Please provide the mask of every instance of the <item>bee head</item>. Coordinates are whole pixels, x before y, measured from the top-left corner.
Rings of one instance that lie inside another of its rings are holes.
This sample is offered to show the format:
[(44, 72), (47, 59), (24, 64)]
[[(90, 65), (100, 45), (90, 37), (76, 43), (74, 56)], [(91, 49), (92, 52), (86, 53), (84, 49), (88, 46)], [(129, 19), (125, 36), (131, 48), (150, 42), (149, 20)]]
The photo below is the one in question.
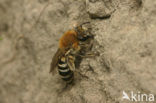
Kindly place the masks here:
[(77, 31), (77, 36), (78, 40), (82, 41), (87, 39), (87, 38), (91, 36), (90, 32), (90, 28), (85, 27), (84, 24), (87, 24), (91, 22), (86, 22), (84, 23), (83, 23), (80, 25), (76, 27), (75, 28), (76, 33)]

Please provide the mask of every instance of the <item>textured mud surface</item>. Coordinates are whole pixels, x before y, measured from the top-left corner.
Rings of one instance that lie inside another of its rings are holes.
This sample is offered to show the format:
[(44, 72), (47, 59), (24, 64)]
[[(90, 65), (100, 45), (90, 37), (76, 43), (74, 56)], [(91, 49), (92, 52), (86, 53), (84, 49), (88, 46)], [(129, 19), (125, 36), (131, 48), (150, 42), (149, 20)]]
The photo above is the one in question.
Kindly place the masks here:
[[(0, 0), (0, 76), (0, 103), (132, 103), (127, 100), (122, 101), (122, 94), (123, 90), (129, 93), (132, 91), (156, 95), (156, 33), (156, 1), (148, 0), (72, 0), (7, 0)], [(98, 51), (101, 55), (94, 58), (84, 58), (75, 74), (75, 84), (64, 90), (65, 84), (60, 78), (58, 74), (53, 75), (49, 74), (49, 71), (51, 59), (55, 52), (58, 46), (58, 41), (61, 35), (66, 31), (72, 28), (75, 22), (91, 21), (92, 32), (95, 36), (93, 51)], [(146, 103), (145, 101), (140, 103)]]

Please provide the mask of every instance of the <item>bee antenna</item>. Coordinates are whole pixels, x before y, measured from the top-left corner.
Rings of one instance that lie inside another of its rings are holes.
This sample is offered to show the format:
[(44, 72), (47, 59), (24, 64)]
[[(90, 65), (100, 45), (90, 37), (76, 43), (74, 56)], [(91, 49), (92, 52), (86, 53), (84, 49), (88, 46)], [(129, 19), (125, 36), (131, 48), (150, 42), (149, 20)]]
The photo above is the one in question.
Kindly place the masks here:
[(79, 27), (82, 28), (82, 25), (90, 23), (89, 21), (87, 22), (85, 22), (81, 24), (80, 25), (75, 27), (75, 29), (77, 32)]
[(85, 22), (79, 25), (82, 27), (82, 25), (90, 23), (89, 21), (87, 22)]

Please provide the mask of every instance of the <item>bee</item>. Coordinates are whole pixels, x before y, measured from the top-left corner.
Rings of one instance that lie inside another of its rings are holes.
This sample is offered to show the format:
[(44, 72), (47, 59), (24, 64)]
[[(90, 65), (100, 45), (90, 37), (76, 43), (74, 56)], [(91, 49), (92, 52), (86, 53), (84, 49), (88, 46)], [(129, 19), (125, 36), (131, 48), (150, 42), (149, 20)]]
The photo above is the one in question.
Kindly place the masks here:
[(74, 77), (75, 63), (74, 65), (76, 55), (79, 55), (81, 50), (84, 46), (85, 44), (84, 42), (88, 40), (90, 38), (92, 38), (92, 36), (88, 34), (87, 30), (89, 29), (84, 28), (83, 25), (88, 23), (90, 22), (85, 22), (78, 26), (73, 29), (66, 32), (65, 32), (59, 40), (59, 46), (57, 50), (52, 59), (51, 65), (50, 68), (50, 72), (54, 73), (56, 67), (58, 67), (58, 71), (62, 79), (68, 84), (72, 83), (73, 79), (74, 81)]

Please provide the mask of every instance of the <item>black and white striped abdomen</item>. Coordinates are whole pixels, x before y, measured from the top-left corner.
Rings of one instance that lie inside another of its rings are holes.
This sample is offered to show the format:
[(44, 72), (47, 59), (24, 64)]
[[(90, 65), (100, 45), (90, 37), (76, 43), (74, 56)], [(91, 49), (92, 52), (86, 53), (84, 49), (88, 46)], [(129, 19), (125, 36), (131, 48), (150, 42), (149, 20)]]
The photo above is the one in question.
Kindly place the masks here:
[(68, 84), (72, 83), (73, 79), (74, 76), (73, 71), (71, 71), (67, 63), (67, 61), (65, 57), (63, 57), (59, 60), (58, 65), (58, 71), (63, 80), (67, 82)]

